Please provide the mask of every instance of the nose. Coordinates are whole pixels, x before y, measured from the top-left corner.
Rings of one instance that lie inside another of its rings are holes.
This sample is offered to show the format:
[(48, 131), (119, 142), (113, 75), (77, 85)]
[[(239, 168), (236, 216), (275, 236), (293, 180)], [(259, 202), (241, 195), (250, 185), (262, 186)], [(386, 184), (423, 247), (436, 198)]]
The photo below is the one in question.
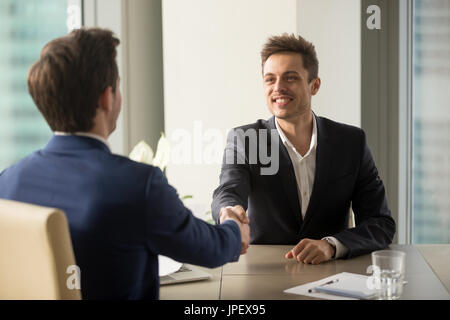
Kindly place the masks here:
[(278, 78), (274, 84), (274, 85), (273, 89), (274, 93), (283, 93), (287, 90), (286, 89), (282, 80)]

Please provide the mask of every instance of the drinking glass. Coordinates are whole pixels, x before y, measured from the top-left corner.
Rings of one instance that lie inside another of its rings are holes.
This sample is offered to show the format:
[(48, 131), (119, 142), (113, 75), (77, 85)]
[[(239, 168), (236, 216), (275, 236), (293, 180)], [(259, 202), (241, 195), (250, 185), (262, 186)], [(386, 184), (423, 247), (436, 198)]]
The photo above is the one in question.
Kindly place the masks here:
[(392, 300), (399, 299), (402, 294), (405, 274), (405, 259), (406, 255), (403, 251), (389, 250), (372, 251), (373, 276), (375, 280), (376, 286), (375, 286), (377, 298), (381, 300)]

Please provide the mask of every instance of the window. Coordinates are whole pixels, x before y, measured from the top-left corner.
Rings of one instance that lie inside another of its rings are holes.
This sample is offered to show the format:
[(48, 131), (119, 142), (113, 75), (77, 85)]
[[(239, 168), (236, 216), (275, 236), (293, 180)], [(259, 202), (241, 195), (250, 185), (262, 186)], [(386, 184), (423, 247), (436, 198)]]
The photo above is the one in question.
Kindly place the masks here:
[(38, 1), (20, 0), (0, 0), (0, 7), (0, 135), (0, 171), (39, 148), (45, 146), (52, 134), (50, 129), (37, 109), (28, 93), (26, 79), (28, 69), (38, 58), (43, 45), (52, 39), (67, 34), (67, 2), (59, 0), (42, 0)]
[(413, 74), (412, 151), (413, 155), (412, 164), (412, 243), (450, 243), (450, 75), (450, 2), (446, 1), (414, 0), (413, 19)]

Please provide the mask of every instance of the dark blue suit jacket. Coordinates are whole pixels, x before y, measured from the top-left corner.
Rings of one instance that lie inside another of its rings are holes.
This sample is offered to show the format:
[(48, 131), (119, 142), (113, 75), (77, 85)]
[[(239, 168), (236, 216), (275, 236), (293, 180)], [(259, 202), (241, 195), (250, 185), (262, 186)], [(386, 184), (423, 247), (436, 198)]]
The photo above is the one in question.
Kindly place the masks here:
[(0, 175), (0, 198), (25, 202), (63, 209), (68, 219), (76, 261), (81, 270), (81, 286), (83, 299), (157, 299), (159, 295), (159, 284), (157, 255), (161, 254), (182, 262), (209, 267), (216, 267), (239, 258), (241, 247), (240, 231), (236, 223), (231, 221), (219, 226), (213, 226), (195, 217), (181, 202), (175, 189), (170, 186), (159, 168), (136, 162), (124, 157), (112, 154), (102, 142), (92, 138), (77, 136), (54, 136), (45, 148), (32, 154), (4, 171)]
[[(212, 212), (216, 222), (221, 207), (240, 204), (248, 211), (250, 221), (251, 243), (258, 244), (285, 244), (296, 245), (302, 238), (320, 239), (327, 236), (334, 236), (350, 250), (344, 258), (349, 258), (387, 247), (391, 243), (395, 233), (395, 222), (388, 207), (384, 187), (366, 142), (364, 131), (359, 128), (335, 122), (322, 117), (316, 117), (317, 133), (316, 165), (314, 183), (310, 200), (304, 220), (301, 213), (295, 174), (288, 152), (276, 130), (275, 117), (266, 120), (260, 120), (256, 123), (236, 128), (230, 132), (225, 153), (237, 158), (243, 159), (246, 163), (225, 163), (225, 156), (220, 177), (220, 184), (213, 194)], [(267, 150), (271, 151), (271, 143), (278, 142), (279, 170), (275, 175), (261, 175), (261, 168), (270, 166), (259, 160), (252, 164), (249, 160), (249, 151), (248, 144), (239, 146), (237, 131), (245, 132), (251, 131), (258, 132), (267, 130), (269, 138), (263, 141), (258, 137), (257, 147), (268, 144)], [(350, 206), (352, 206), (355, 216), (356, 228), (348, 229)]]

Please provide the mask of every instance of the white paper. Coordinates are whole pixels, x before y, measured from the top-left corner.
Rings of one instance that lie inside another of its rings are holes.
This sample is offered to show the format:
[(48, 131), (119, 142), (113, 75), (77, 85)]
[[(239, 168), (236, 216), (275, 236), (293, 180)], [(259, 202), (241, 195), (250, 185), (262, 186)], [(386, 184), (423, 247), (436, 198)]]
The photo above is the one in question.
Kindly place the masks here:
[(159, 268), (159, 276), (165, 276), (169, 274), (173, 273), (177, 271), (181, 268), (182, 264), (172, 259), (165, 256), (160, 255), (158, 256)]
[(326, 286), (329, 288), (356, 291), (362, 292), (366, 294), (374, 293), (367, 285), (369, 277), (363, 275), (351, 273), (344, 272), (320, 280), (291, 288), (284, 291), (286, 293), (295, 294), (331, 300), (359, 300), (354, 298), (325, 293), (315, 292), (309, 292), (307, 291), (323, 284), (332, 280), (339, 279), (339, 282)]

